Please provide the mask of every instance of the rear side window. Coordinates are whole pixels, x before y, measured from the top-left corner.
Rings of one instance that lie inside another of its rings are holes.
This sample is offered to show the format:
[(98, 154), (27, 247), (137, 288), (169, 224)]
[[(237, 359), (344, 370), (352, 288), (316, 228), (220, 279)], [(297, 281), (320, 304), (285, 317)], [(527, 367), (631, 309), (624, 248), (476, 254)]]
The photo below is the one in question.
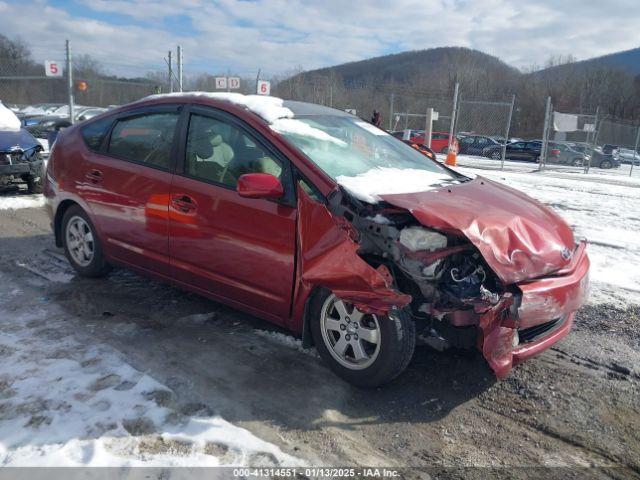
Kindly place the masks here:
[(82, 128), (81, 133), (86, 144), (89, 149), (95, 151), (99, 150), (103, 141), (106, 136), (113, 121), (111, 118), (106, 118), (91, 123)]
[(171, 162), (171, 151), (175, 130), (179, 115), (173, 113), (155, 113), (119, 120), (113, 128), (108, 148), (108, 153), (131, 161), (165, 169), (169, 169)]

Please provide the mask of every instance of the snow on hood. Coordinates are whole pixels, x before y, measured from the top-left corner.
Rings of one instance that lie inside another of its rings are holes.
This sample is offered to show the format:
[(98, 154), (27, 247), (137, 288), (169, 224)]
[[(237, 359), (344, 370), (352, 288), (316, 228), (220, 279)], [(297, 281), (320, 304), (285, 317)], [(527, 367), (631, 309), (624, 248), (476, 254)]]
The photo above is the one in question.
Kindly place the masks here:
[(21, 122), (17, 117), (14, 112), (6, 107), (0, 102), (0, 131), (19, 131), (21, 127)]
[(337, 176), (336, 181), (352, 195), (362, 201), (373, 204), (380, 202), (383, 195), (404, 194), (428, 191), (450, 184), (459, 183), (448, 174), (418, 169), (405, 169), (378, 167), (356, 176)]
[(227, 101), (239, 105), (243, 106), (261, 117), (270, 124), (279, 119), (286, 118), (293, 118), (294, 114), (291, 110), (283, 106), (283, 99), (271, 96), (257, 95), (248, 95), (232, 92), (174, 92), (176, 93), (158, 94), (149, 96), (142, 100), (162, 98), (175, 98), (195, 96)]

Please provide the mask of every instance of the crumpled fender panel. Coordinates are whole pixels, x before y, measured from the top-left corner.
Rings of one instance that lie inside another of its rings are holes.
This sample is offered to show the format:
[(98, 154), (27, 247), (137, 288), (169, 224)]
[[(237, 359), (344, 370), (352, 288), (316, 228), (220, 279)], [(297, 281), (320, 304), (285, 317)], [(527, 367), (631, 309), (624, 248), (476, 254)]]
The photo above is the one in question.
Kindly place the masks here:
[(566, 266), (572, 259), (566, 254), (574, 249), (574, 238), (570, 228), (562, 218), (549, 208), (521, 192), (478, 176), (472, 181), (428, 191), (406, 194), (383, 195), (383, 199), (394, 206), (406, 209), (423, 225), (452, 234), (463, 234), (477, 247), (487, 263), (504, 284), (510, 284), (543, 276)]
[(302, 190), (298, 188), (298, 271), (301, 272), (295, 294), (297, 304), (300, 298), (305, 298), (314, 286), (320, 286), (329, 289), (342, 299), (352, 303), (361, 310), (369, 313), (386, 314), (392, 306), (403, 307), (410, 303), (411, 296), (400, 293), (393, 288), (391, 275), (386, 267), (382, 266), (376, 269), (367, 264), (357, 253), (359, 246), (349, 235), (350, 224), (341, 218), (335, 218), (324, 205), (313, 200)]

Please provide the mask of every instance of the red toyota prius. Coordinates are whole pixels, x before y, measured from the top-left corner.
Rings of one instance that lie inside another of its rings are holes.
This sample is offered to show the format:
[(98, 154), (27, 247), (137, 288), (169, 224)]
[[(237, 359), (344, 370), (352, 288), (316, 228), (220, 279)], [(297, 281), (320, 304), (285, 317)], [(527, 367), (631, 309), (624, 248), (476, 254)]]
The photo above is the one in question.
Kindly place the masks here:
[(57, 245), (63, 247), (70, 263), (81, 276), (96, 277), (107, 274), (111, 265), (124, 266), (206, 296), (292, 330), (315, 347), (336, 374), (359, 386), (378, 386), (398, 376), (409, 363), (417, 341), (436, 348), (478, 348), (499, 378), (505, 377), (514, 365), (547, 348), (569, 332), (576, 311), (587, 295), (589, 262), (583, 242), (576, 242), (568, 225), (552, 210), (520, 192), (480, 177), (470, 178), (438, 164), (386, 132), (347, 113), (317, 105), (269, 97), (226, 93), (155, 95), (69, 128), (56, 141), (47, 167), (45, 194)]

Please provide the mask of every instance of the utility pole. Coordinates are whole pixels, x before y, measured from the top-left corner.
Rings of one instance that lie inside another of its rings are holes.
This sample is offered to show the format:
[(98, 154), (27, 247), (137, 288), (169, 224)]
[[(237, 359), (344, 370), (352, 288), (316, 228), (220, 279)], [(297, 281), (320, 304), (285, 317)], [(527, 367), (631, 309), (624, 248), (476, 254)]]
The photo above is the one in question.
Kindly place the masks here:
[(259, 68), (257, 73), (255, 86), (255, 90), (254, 90), (257, 95), (258, 92), (258, 84), (260, 79), (261, 69)]
[(394, 105), (394, 97), (395, 95), (393, 91), (390, 96), (390, 105), (389, 124), (389, 131), (393, 130)]
[(452, 111), (450, 129), (449, 141), (448, 150), (450, 151), (454, 142), (455, 129), (455, 125), (457, 120), (458, 107), (459, 89), (459, 84), (460, 83), (456, 82), (454, 90), (454, 94)]
[(433, 119), (433, 115), (434, 111), (432, 107), (428, 107), (426, 111), (426, 118), (424, 138), (424, 143), (427, 147), (431, 148), (432, 127)]
[(542, 170), (544, 164), (546, 164), (547, 151), (548, 147), (548, 138), (551, 118), (550, 120), (552, 106), (551, 101), (550, 95), (547, 99), (545, 113), (544, 125), (543, 138), (541, 149), (541, 153), (539, 158), (539, 162), (538, 171)]
[(599, 116), (599, 106), (597, 106), (596, 111), (594, 118), (594, 136), (592, 145), (591, 154), (587, 163), (584, 173), (588, 175), (591, 165), (591, 163), (597, 144), (599, 132), (598, 124)]
[(632, 176), (633, 169), (635, 164), (639, 145), (640, 143), (640, 127), (639, 125), (638, 129), (635, 143), (633, 160), (632, 160), (630, 173), (629, 176)]
[(178, 90), (179, 92), (183, 92), (183, 58), (182, 49), (181, 45), (177, 45), (177, 62), (178, 84)]
[(505, 139), (504, 143), (502, 147), (501, 164), (501, 170), (505, 169), (504, 168), (504, 164), (506, 155), (506, 146), (509, 140), (510, 130), (510, 126), (511, 124), (515, 101), (516, 96), (513, 93), (509, 112), (505, 134)]
[(75, 121), (74, 108), (74, 89), (73, 84), (72, 61), (71, 48), (70, 41), (66, 40), (65, 46), (66, 58), (66, 65), (68, 85), (68, 98), (69, 118), (72, 125)]
[(173, 77), (172, 64), (172, 52), (171, 49), (168, 53), (168, 69), (169, 85), (169, 89), (170, 93), (173, 93), (174, 89)]

